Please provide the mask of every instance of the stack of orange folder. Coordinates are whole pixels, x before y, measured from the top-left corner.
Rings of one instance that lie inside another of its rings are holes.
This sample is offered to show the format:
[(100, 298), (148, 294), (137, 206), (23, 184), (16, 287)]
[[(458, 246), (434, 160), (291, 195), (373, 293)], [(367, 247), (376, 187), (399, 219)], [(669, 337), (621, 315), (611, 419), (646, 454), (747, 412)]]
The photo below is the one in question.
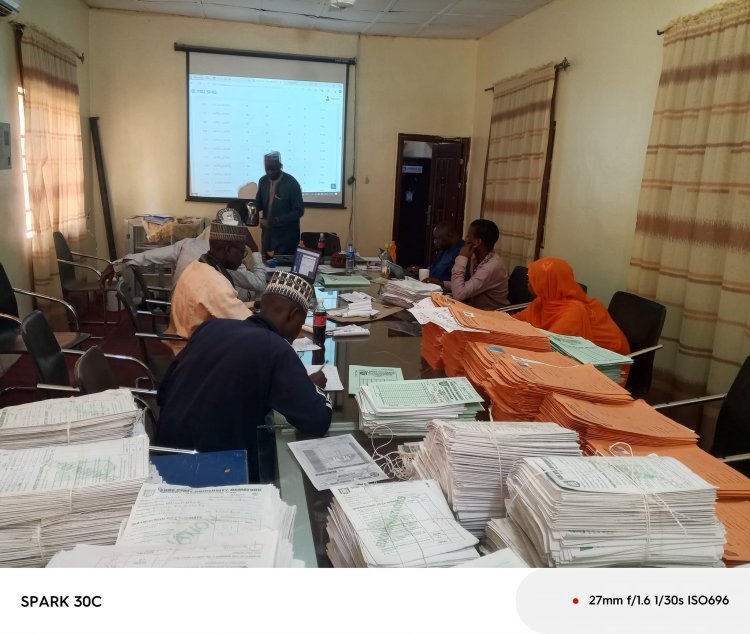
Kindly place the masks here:
[[(455, 362), (461, 364), (461, 375), (466, 376), (476, 388), (486, 392), (484, 385), (490, 378), (489, 372), (499, 362), (500, 355), (509, 355), (530, 361), (561, 367), (571, 367), (580, 364), (576, 361), (555, 351), (544, 352), (532, 351), (486, 343), (469, 342), (457, 357)], [(450, 363), (454, 363), (454, 356), (446, 350), (445, 356), (446, 364), (446, 374)]]
[(442, 359), (443, 349), (443, 339), (448, 333), (441, 327), (433, 323), (427, 323), (422, 326), (422, 356), (431, 368), (438, 370), (444, 369), (444, 364)]
[(597, 403), (607, 403), (614, 404), (631, 402), (632, 398), (624, 388), (614, 383), (590, 364), (562, 365), (550, 365), (505, 352), (497, 354), (497, 361), (488, 372), (488, 378), (484, 385), (485, 390), (492, 403), (492, 415), (495, 420), (546, 420), (539, 416), (539, 410), (545, 397), (552, 393), (560, 394)]
[(736, 501), (718, 500), (716, 507), (717, 515), (724, 525), (726, 530), (726, 541), (724, 549), (724, 562), (729, 567), (750, 563), (750, 532), (748, 528), (750, 524), (750, 500)]
[(453, 302), (449, 307), (452, 315), (458, 323), (465, 327), (486, 331), (496, 336), (493, 342), (524, 349), (542, 351), (550, 351), (551, 347), (548, 336), (527, 322), (520, 321), (503, 312), (480, 310), (459, 302)]
[(620, 404), (593, 403), (557, 393), (548, 396), (540, 406), (538, 420), (553, 421), (578, 432), (586, 452), (586, 445), (593, 441), (600, 440), (611, 444), (618, 442), (636, 445), (666, 446), (683, 445), (694, 445), (698, 438), (696, 433), (663, 415), (642, 400), (632, 401)]

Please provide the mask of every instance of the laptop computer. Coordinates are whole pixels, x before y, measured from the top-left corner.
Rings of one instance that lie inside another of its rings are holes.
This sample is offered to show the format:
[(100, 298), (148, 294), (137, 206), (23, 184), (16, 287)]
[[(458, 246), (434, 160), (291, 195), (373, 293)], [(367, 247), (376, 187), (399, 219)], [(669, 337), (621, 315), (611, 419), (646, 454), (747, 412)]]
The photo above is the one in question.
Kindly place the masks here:
[(291, 272), (299, 275), (307, 280), (311, 283), (315, 282), (316, 277), (321, 257), (320, 252), (302, 247), (298, 247), (294, 257), (294, 261), (292, 265)]

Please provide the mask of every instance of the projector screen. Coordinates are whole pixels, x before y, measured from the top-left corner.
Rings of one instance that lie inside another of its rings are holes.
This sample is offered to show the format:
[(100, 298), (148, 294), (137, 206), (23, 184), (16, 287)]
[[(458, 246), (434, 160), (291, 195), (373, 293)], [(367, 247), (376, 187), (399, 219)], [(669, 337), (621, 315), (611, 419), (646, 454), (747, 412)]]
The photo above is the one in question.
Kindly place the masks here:
[(253, 198), (256, 184), (264, 173), (264, 153), (279, 150), (284, 170), (300, 182), (305, 206), (343, 207), (348, 67), (354, 60), (286, 56), (236, 51), (214, 52), (221, 49), (178, 48), (175, 44), (177, 50), (185, 50), (187, 58), (188, 134), (188, 200), (224, 201), (235, 198)]

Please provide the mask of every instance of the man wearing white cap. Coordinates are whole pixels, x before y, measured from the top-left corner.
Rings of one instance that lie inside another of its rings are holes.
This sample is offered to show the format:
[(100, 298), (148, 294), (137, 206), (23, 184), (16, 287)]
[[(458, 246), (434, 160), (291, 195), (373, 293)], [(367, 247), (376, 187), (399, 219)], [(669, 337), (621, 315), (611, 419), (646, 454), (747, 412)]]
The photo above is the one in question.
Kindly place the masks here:
[(265, 175), (260, 178), (256, 198), (256, 207), (262, 214), (261, 224), (262, 230), (262, 249), (265, 254), (283, 255), (294, 254), (300, 239), (300, 219), (304, 213), (304, 207), (301, 188), (297, 180), (291, 175), (282, 171), (281, 155), (278, 151), (266, 153), (264, 159)]
[[(186, 267), (209, 250), (209, 226), (196, 238), (187, 238), (166, 246), (126, 255), (106, 267), (102, 273), (100, 284), (105, 288), (117, 273), (118, 275), (131, 266), (165, 265), (174, 267), (172, 278), (172, 288), (174, 288)], [(266, 272), (257, 246), (248, 231), (248, 246), (250, 247), (252, 261), (248, 260), (249, 270), (243, 262), (236, 270), (228, 271), (234, 285), (243, 301), (253, 299), (255, 292), (262, 291), (266, 285)], [(229, 224), (241, 224), (239, 213), (228, 214), (234, 210), (225, 208), (218, 211), (216, 221)]]
[(204, 451), (247, 449), (250, 480), (256, 482), (265, 470), (261, 455), (270, 448), (264, 444), (268, 439), (258, 428), (264, 425), (266, 415), (274, 409), (302, 433), (311, 436), (323, 436), (330, 426), (332, 411), (330, 400), (321, 388), (325, 386), (325, 375), (320, 371), (308, 376), (304, 366), (290, 344), (298, 335), (315, 296), (312, 286), (302, 278), (290, 272), (276, 272), (263, 295), (260, 313), (242, 321), (217, 319), (206, 322), (197, 329), (185, 348), (171, 365), (159, 388), (158, 399), (160, 412), (156, 443), (166, 446)]
[[(249, 235), (245, 225), (232, 225), (214, 221), (210, 225), (209, 250), (186, 267), (173, 291), (170, 315), (170, 325), (166, 332), (190, 338), (194, 330), (206, 320), (217, 318), (245, 319), (251, 315), (251, 309), (240, 300), (229, 272), (237, 269), (247, 254), (246, 236)], [(184, 342), (165, 342), (177, 352), (185, 346)]]

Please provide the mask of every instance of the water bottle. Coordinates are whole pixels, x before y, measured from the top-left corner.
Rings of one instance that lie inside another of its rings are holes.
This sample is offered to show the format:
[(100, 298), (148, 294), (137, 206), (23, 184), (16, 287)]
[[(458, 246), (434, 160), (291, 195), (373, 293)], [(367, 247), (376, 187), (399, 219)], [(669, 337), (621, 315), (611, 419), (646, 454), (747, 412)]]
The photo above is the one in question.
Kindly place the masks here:
[(256, 206), (251, 203), (247, 203), (248, 215), (248, 223), (247, 221), (248, 226), (255, 227), (259, 226), (259, 214)]
[(325, 255), (325, 237), (323, 232), (321, 232), (318, 239), (317, 248), (321, 255), (321, 257)]
[(355, 250), (351, 241), (347, 246), (346, 269), (346, 275), (350, 275), (354, 274), (355, 268)]
[(322, 347), (324, 345), (326, 337), (326, 323), (327, 313), (323, 303), (319, 301), (313, 313), (313, 343)]

